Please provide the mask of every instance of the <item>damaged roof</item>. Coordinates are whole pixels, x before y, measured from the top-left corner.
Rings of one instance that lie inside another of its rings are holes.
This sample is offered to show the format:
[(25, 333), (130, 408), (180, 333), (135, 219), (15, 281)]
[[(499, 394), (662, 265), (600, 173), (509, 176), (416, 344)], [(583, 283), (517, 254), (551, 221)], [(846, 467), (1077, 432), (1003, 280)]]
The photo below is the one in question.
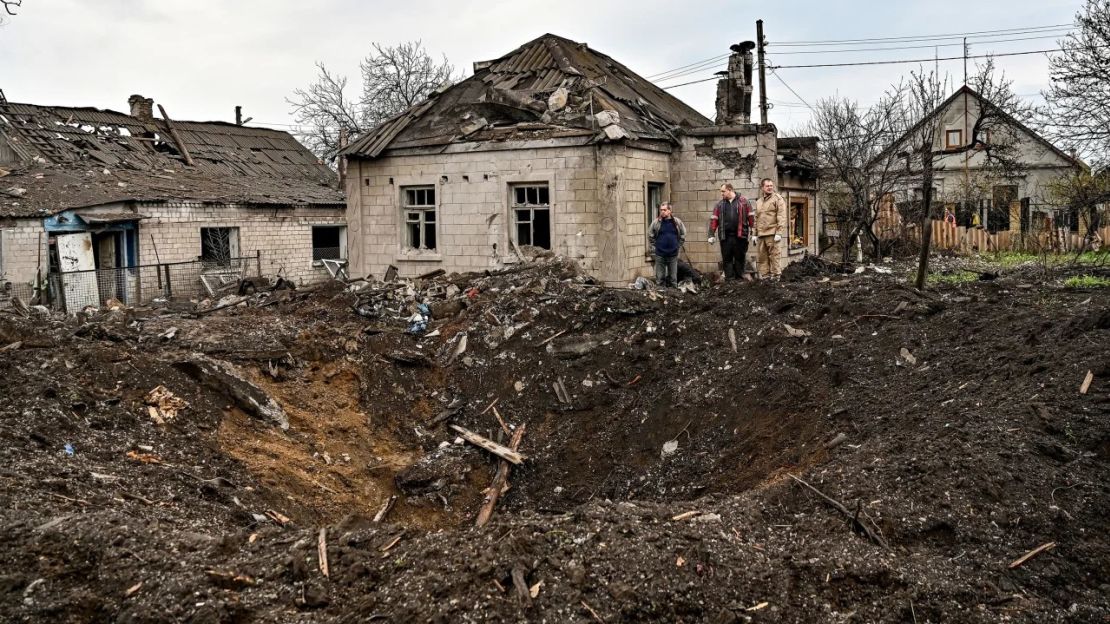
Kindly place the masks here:
[(16, 165), (0, 163), (11, 174), (0, 178), (0, 216), (23, 217), (47, 215), (68, 209), (125, 201), (158, 201), (179, 200), (274, 205), (344, 205), (345, 199), (338, 189), (336, 175), (287, 132), (218, 122), (173, 121), (173, 125), (194, 163), (188, 166), (164, 119), (142, 119), (111, 110), (26, 104), (0, 100), (0, 147), (5, 143), (15, 157)]
[(777, 139), (777, 164), (780, 171), (793, 173), (804, 178), (816, 177), (819, 168), (818, 155), (818, 149), (819, 137), (809, 136), (805, 137), (781, 137)]
[(347, 155), (375, 158), (388, 149), (445, 146), (456, 143), (579, 137), (583, 143), (629, 140), (674, 141), (675, 132), (683, 128), (713, 125), (710, 120), (670, 94), (608, 56), (579, 43), (547, 33), (496, 60), (475, 63), (473, 75), (392, 118), (352, 143), (343, 153)]

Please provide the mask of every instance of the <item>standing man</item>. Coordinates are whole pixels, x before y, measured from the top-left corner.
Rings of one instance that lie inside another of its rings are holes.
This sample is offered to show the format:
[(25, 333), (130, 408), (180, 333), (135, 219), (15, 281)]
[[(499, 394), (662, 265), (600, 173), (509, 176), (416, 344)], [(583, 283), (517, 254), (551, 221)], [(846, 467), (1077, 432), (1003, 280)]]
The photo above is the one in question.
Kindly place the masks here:
[(762, 278), (779, 279), (781, 274), (780, 251), (779, 244), (787, 230), (787, 207), (785, 201), (774, 189), (774, 183), (770, 178), (763, 178), (761, 182), (761, 196), (756, 203), (756, 228), (758, 236), (757, 258), (759, 272)]
[(658, 217), (652, 224), (649, 230), (649, 241), (652, 247), (655, 258), (655, 277), (657, 285), (661, 287), (677, 287), (678, 254), (684, 242), (686, 234), (686, 229), (682, 221), (673, 215), (673, 205), (669, 202), (665, 202), (660, 205)]
[(709, 228), (708, 241), (712, 245), (719, 236), (725, 278), (731, 280), (742, 280), (749, 238), (754, 225), (754, 216), (747, 200), (736, 193), (731, 183), (725, 183), (720, 187), (721, 199), (714, 208)]

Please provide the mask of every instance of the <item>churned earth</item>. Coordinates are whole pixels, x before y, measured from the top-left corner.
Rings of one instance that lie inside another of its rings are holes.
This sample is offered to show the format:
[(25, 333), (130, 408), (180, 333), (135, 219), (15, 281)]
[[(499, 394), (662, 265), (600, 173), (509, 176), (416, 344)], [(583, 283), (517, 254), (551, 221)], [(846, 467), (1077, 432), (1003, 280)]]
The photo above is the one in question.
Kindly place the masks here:
[[(417, 283), (328, 285), (311, 292), (261, 293), (240, 305), (204, 314), (186, 308), (122, 309), (69, 318), (0, 310), (0, 620), (14, 622), (747, 622), (1100, 622), (1110, 617), (1110, 297), (1105, 289), (1064, 288), (1061, 275), (1014, 270), (984, 281), (941, 283), (922, 293), (906, 285), (902, 269), (843, 274), (818, 261), (793, 267), (782, 284), (700, 284), (694, 293), (600, 287), (556, 259), (498, 273), (438, 276)], [(521, 453), (488, 525), (473, 526), (500, 459), (462, 439), (452, 424), (503, 444), (522, 426)], [(233, 385), (197, 373), (197, 362), (218, 362), (240, 378)], [(421, 335), (406, 333), (417, 300), (429, 304), (431, 318)], [(284, 428), (251, 398), (272, 400), (289, 426)], [(162, 405), (149, 394), (160, 385), (180, 402)]]

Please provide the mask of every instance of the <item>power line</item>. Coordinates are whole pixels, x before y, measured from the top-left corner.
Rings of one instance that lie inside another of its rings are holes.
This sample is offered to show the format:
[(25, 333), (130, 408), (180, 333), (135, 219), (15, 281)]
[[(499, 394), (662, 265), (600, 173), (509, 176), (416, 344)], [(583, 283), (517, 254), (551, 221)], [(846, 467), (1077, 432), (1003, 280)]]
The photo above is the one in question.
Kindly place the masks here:
[[(779, 55), (818, 54), (881, 51), (899, 50), (922, 49), (945, 47), (963, 47), (963, 42), (958, 43), (930, 44), (923, 45), (861, 48), (856, 48), (829, 50), (797, 50), (777, 52), (772, 50), (772, 54)], [(1059, 34), (1037, 36), (994, 40), (969, 41), (967, 45), (978, 45), (1047, 39), (1056, 39), (1070, 30)]]
[(811, 111), (816, 112), (810, 104), (803, 98), (788, 84), (772, 69), (771, 74), (777, 78), (795, 97)]
[(898, 60), (876, 61), (798, 65), (779, 65), (769, 67), (775, 70), (779, 69), (835, 67), (915, 63), (931, 63), (937, 61), (990, 58), (1059, 52), (1061, 48), (1048, 49), (1018, 52), (963, 56)]
[(714, 80), (720, 79), (716, 76), (711, 77), (702, 79), (683, 83), (679, 84), (666, 86), (660, 88), (666, 89), (670, 89), (684, 86)]
[(645, 77), (650, 80), (661, 79), (662, 76), (697, 66), (725, 59), (731, 55), (727, 54), (724, 54), (685, 65)]
[(888, 37), (859, 39), (831, 40), (793, 41), (778, 42), (773, 44), (779, 46), (806, 46), (844, 44), (864, 44), (872, 42), (892, 42), (896, 41), (905, 42), (912, 42), (928, 40), (937, 40), (960, 39), (977, 35), (987, 35), (992, 33), (1023, 34), (1074, 26), (1073, 24), (1062, 24), (978, 31), (958, 33), (950, 33), (931, 35)]
[(707, 70), (712, 69), (722, 61), (716, 58), (713, 62), (704, 64), (690, 69), (677, 72), (663, 77), (655, 78), (648, 78), (652, 81), (665, 81), (672, 80), (701, 72)]

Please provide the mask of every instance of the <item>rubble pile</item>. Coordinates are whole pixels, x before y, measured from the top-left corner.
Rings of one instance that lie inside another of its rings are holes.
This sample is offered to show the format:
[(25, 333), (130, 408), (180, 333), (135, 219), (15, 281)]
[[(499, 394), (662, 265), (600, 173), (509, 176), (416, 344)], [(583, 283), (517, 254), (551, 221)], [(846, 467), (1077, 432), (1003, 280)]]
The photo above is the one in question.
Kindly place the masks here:
[(19, 310), (0, 312), (0, 405), (2, 505), (0, 619), (7, 621), (599, 621), (1061, 621), (1100, 621), (1110, 615), (1106, 582), (1110, 437), (1107, 432), (1110, 306), (1089, 292), (994, 279), (917, 291), (905, 285), (899, 265), (860, 272), (809, 262), (787, 283), (697, 284), (695, 290), (604, 288), (559, 258), (543, 258), (508, 269), (460, 275), (435, 272), (413, 279), (337, 281), (312, 291), (248, 292), (198, 307), (119, 308), (71, 316)]

